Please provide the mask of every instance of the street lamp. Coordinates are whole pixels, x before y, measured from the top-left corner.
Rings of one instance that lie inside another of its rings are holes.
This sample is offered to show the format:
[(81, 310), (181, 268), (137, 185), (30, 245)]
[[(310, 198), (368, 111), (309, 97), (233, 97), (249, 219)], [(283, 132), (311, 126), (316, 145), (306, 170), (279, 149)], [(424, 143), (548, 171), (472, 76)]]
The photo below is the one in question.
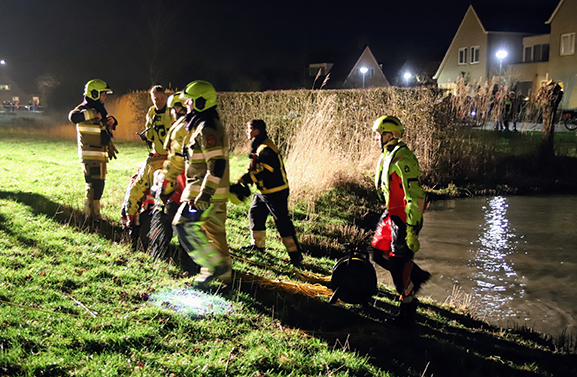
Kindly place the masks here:
[(6, 64), (5, 60), (1, 59), (3, 60), (0, 60), (0, 65), (5, 65)]
[(365, 87), (365, 75), (368, 71), (368, 68), (364, 67), (362, 67), (360, 68), (360, 72), (361, 72), (363, 76), (362, 75), (363, 79), (363, 90)]
[(404, 77), (406, 86), (408, 86), (408, 80), (412, 77), (411, 73), (407, 72), (406, 72), (403, 77)]
[(502, 70), (502, 60), (508, 55), (507, 51), (503, 50), (499, 50), (498, 52), (497, 50), (496, 56), (499, 60), (499, 84), (501, 84), (502, 78), (501, 74)]

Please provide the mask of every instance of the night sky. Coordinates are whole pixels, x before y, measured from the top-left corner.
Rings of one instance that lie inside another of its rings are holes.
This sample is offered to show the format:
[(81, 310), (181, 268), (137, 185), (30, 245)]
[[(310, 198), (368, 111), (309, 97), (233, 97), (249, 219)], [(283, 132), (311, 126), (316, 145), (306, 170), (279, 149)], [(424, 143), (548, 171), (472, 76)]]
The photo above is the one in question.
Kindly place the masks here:
[[(89, 1), (67, 0), (38, 0), (16, 1), (0, 0), (0, 58), (8, 63), (2, 67), (29, 92), (36, 92), (38, 77), (54, 77), (62, 88), (75, 88), (80, 92), (87, 79), (102, 78), (119, 94), (132, 89), (148, 89), (153, 82), (180, 88), (194, 79), (205, 79), (213, 82), (217, 90), (240, 90), (258, 82), (260, 89), (277, 89), (307, 86), (306, 68), (309, 63), (322, 62), (346, 55), (357, 57), (367, 43), (388, 74), (392, 74), (407, 61), (434, 62), (442, 59), (469, 5), (470, 1), (352, 1), (348, 2), (308, 1), (159, 1), (165, 6), (155, 7), (159, 0), (111, 0)], [(502, 1), (474, 1), (474, 7), (505, 12), (509, 15), (501, 20), (514, 23), (515, 17), (530, 14), (538, 23), (544, 23), (558, 4), (557, 0), (518, 0)], [(159, 43), (154, 44), (148, 20), (160, 21)], [(154, 66), (152, 76), (148, 67), (152, 61)]]

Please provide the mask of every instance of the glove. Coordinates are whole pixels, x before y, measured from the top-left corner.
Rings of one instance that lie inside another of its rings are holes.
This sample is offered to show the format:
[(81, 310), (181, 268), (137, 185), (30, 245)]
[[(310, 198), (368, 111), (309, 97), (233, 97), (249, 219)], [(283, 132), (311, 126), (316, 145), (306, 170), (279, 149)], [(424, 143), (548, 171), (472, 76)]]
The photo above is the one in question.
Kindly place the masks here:
[(108, 145), (108, 152), (109, 160), (116, 159), (117, 159), (116, 154), (119, 152), (111, 140)]
[(408, 225), (407, 228), (406, 242), (409, 249), (415, 253), (419, 251), (420, 247), (420, 243), (418, 239), (418, 235), (416, 234), (415, 229), (413, 226)]
[(211, 199), (209, 195), (205, 193), (201, 193), (195, 200), (194, 203), (195, 208), (199, 210), (203, 211), (207, 210), (210, 206), (211, 205), (210, 200)]

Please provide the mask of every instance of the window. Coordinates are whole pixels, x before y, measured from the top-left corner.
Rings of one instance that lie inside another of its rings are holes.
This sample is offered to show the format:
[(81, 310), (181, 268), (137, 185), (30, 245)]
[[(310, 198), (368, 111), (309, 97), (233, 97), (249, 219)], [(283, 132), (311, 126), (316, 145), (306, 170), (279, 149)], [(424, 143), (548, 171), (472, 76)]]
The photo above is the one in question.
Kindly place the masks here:
[(533, 50), (532, 46), (528, 47), (525, 47), (524, 52), (524, 62), (531, 62), (532, 60), (533, 54)]
[(0, 91), (9, 91), (11, 90), (11, 86), (9, 85), (0, 84)]
[(533, 48), (533, 61), (541, 61), (542, 55), (542, 48), (541, 50), (542, 45), (534, 45)]
[(471, 48), (471, 55), (470, 64), (475, 64), (479, 63), (480, 51), (480, 47), (478, 46), (474, 46), (472, 47)]
[(18, 96), (14, 96), (13, 98), (12, 96), (12, 101), (15, 102), (19, 102), (19, 97)]
[(562, 34), (561, 37), (560, 50), (560, 54), (561, 56), (566, 55), (574, 55), (575, 51), (575, 33), (570, 33), (566, 34)]
[(542, 47), (542, 61), (549, 61), (550, 45), (548, 44), (543, 44)]
[(460, 48), (458, 51), (458, 64), (461, 65), (467, 64), (467, 48)]

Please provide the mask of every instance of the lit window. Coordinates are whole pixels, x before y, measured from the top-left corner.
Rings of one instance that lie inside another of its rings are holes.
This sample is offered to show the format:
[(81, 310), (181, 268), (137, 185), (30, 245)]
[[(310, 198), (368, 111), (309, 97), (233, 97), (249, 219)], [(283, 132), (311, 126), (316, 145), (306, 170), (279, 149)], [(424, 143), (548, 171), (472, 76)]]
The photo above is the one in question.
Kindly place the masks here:
[(479, 63), (480, 53), (480, 46), (475, 46), (471, 47), (471, 55), (470, 64), (475, 64)]
[(467, 48), (460, 48), (458, 51), (458, 64), (461, 65), (467, 64)]
[(9, 91), (11, 90), (11, 86), (9, 85), (0, 84), (0, 91)]
[(575, 51), (575, 33), (570, 33), (566, 34), (562, 34), (561, 36), (560, 51), (560, 55), (574, 55)]

